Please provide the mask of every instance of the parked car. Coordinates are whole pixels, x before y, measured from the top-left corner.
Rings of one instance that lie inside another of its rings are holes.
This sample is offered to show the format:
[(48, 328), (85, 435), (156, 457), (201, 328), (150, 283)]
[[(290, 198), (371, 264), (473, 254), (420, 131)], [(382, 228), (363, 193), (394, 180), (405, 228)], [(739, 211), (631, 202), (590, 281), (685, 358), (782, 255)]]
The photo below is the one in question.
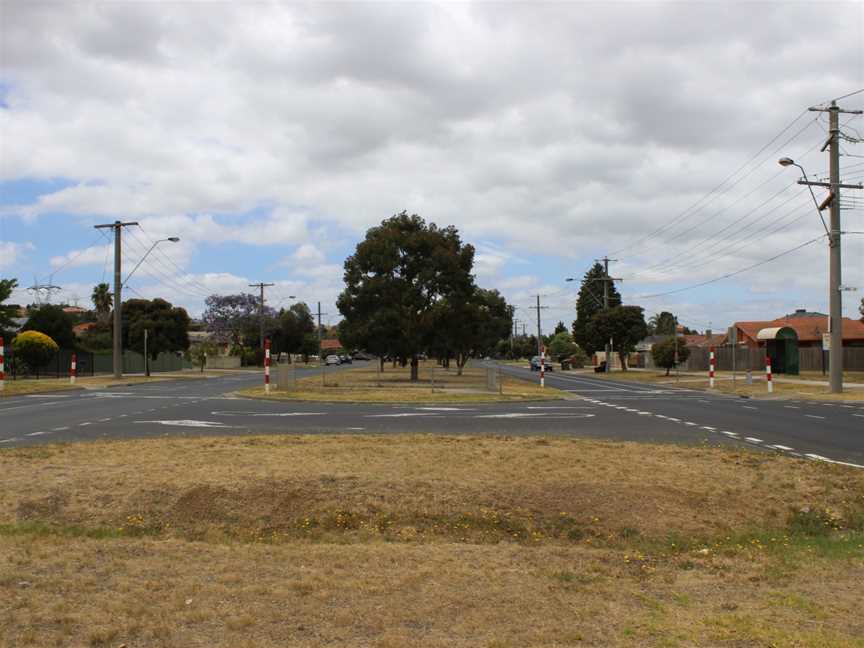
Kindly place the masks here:
[(366, 361), (373, 360), (371, 356), (363, 352), (356, 352), (352, 354), (353, 359), (356, 360)]
[[(540, 371), (541, 360), (540, 356), (535, 356), (531, 358), (530, 365), (531, 371)], [(547, 357), (544, 361), (544, 370), (547, 372), (553, 371), (552, 365), (549, 359)]]
[(330, 355), (326, 357), (325, 364), (329, 366), (332, 365), (340, 365), (341, 361), (338, 355)]
[(354, 362), (353, 361), (350, 355), (340, 355), (339, 358), (341, 363), (346, 364), (351, 364)]

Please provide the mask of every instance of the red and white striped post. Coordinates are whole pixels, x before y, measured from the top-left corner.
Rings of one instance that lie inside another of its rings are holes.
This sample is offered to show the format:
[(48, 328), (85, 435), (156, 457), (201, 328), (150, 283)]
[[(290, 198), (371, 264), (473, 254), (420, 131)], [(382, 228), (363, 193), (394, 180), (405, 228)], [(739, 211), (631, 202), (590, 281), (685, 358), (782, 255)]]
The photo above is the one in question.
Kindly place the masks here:
[(711, 346), (709, 349), (709, 384), (712, 389), (715, 387), (715, 347)]
[(265, 342), (264, 372), (265, 374), (264, 380), (265, 384), (265, 391), (268, 395), (270, 392), (270, 373), (271, 353), (270, 351), (271, 343), (268, 338)]
[(773, 392), (772, 370), (771, 363), (771, 357), (766, 355), (765, 361), (766, 363), (766, 373), (767, 389), (769, 393)]
[(541, 387), (545, 388), (545, 346), (541, 346), (540, 367), (540, 383)]
[(0, 391), (3, 391), (5, 388), (5, 351), (4, 340), (2, 336), (0, 336)]
[(76, 381), (77, 371), (77, 355), (73, 352), (71, 356), (70, 375), (70, 384), (74, 385)]

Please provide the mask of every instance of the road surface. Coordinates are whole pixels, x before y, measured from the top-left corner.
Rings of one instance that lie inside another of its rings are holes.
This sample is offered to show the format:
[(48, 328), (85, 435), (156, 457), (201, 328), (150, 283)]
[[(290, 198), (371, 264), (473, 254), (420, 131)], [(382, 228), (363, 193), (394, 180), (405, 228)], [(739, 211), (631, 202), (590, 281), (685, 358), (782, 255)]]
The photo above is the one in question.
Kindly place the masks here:
[[(754, 400), (627, 381), (598, 379), (589, 374), (555, 372), (547, 375), (547, 385), (566, 391), (571, 399), (547, 402), (434, 405), (411, 405), (285, 402), (256, 400), (234, 397), (231, 392), (262, 383), (259, 374), (233, 374), (218, 378), (158, 383), (75, 392), (62, 392), (0, 399), (0, 448), (46, 443), (142, 437), (278, 433), (423, 433), (521, 435), (542, 434), (648, 442), (719, 443), (756, 447), (814, 459), (829, 460), (864, 467), (864, 403)], [(537, 381), (537, 376), (526, 369), (506, 367), (506, 373)]]

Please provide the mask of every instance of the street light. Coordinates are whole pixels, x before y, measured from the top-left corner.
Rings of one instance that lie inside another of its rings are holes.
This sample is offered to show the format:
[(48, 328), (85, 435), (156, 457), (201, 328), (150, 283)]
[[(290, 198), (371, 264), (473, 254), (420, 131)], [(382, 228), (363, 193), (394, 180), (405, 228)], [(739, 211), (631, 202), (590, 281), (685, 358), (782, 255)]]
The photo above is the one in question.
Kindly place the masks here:
[(818, 214), (830, 241), (831, 235), (822, 215), (822, 211), (825, 205), (820, 206), (816, 198), (811, 185), (809, 183), (809, 179), (804, 168), (789, 157), (783, 157), (778, 160), (778, 164), (783, 167), (794, 166), (800, 169), (806, 182)]
[(143, 262), (155, 248), (159, 243), (164, 242), (169, 242), (176, 243), (180, 241), (179, 237), (174, 236), (168, 238), (155, 241), (151, 247), (139, 261), (133, 269), (122, 283), (122, 285), (125, 285), (134, 273), (140, 266)]

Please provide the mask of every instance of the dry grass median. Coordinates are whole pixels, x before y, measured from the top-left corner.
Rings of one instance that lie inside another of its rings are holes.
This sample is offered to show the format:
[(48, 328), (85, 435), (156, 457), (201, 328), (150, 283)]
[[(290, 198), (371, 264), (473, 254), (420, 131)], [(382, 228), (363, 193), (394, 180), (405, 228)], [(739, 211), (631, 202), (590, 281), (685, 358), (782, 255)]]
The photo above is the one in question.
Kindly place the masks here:
[(400, 646), (756, 646), (861, 647), (860, 583), (864, 580), (864, 472), (783, 457), (710, 447), (688, 448), (550, 438), (403, 436), (306, 436), (142, 440), (0, 450), (4, 486), (0, 500), (0, 644), (19, 646)]
[[(504, 374), (500, 375), (500, 389), (487, 389), (486, 368), (482, 366), (466, 366), (460, 376), (455, 367), (445, 371), (432, 361), (420, 362), (418, 381), (411, 382), (409, 367), (393, 367), (388, 363), (383, 371), (379, 371), (377, 363), (358, 367), (334, 369), (326, 368), (314, 375), (291, 380), (287, 388), (280, 386), (268, 395), (262, 386), (243, 390), (237, 393), (249, 397), (294, 400), (344, 402), (427, 403), (486, 402), (558, 399), (567, 396), (564, 392)], [(279, 381), (275, 369), (273, 381)]]

